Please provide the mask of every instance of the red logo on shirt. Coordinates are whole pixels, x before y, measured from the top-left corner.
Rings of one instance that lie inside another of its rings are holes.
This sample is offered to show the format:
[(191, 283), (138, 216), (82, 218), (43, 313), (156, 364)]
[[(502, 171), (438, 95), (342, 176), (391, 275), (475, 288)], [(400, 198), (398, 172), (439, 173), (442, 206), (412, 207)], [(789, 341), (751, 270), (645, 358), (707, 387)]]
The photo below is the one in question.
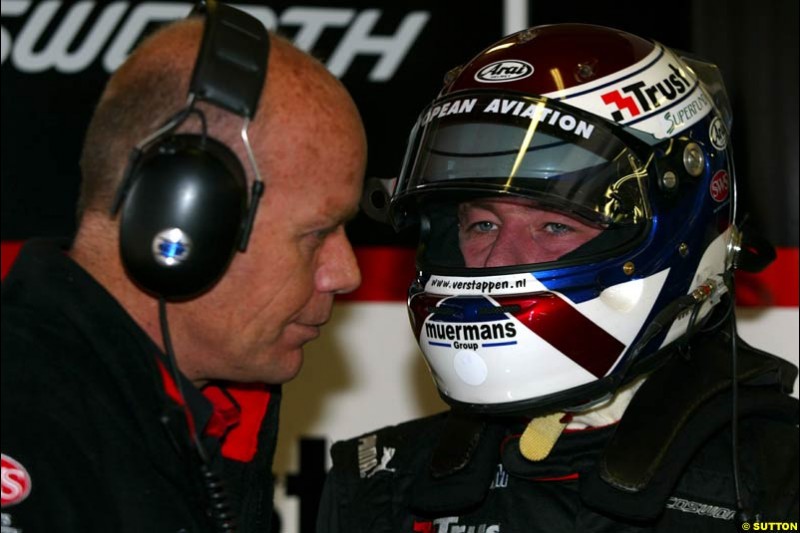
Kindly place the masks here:
[(8, 456), (2, 453), (2, 471), (1, 475), (2, 483), (2, 508), (20, 503), (29, 495), (32, 485), (30, 476), (24, 467), (19, 462)]

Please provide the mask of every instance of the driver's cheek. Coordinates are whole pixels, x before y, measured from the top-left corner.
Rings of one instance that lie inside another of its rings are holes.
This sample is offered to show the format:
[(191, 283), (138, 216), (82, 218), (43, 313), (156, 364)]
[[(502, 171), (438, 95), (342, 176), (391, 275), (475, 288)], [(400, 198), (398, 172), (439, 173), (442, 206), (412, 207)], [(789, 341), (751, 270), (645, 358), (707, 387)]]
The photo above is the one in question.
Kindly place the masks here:
[(531, 238), (528, 244), (528, 251), (527, 258), (529, 263), (540, 263), (552, 261), (569, 251), (570, 243), (565, 242), (563, 238), (559, 238), (550, 232), (540, 231), (530, 232)]
[(474, 268), (484, 266), (486, 258), (491, 248), (491, 241), (481, 236), (470, 235), (460, 239), (460, 248), (465, 262), (465, 266), (469, 268)]

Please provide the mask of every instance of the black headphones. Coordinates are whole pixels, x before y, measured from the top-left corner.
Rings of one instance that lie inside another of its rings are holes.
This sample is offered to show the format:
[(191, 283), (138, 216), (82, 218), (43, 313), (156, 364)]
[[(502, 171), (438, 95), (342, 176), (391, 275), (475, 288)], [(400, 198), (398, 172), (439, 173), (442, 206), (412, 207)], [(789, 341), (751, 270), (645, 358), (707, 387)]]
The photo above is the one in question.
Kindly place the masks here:
[[(131, 278), (144, 290), (168, 300), (187, 300), (211, 288), (222, 276), (236, 251), (245, 252), (263, 187), (247, 135), (247, 127), (256, 111), (265, 80), (269, 51), (269, 38), (266, 28), (259, 20), (237, 9), (209, 0), (199, 4), (190, 15), (202, 14), (206, 16), (203, 38), (190, 83), (188, 104), (133, 149), (122, 182), (117, 190), (112, 209), (112, 217), (120, 210), (120, 251), (123, 264)], [(246, 173), (240, 160), (228, 146), (208, 136), (205, 115), (193, 105), (199, 99), (243, 117), (242, 139), (255, 175), (249, 206)], [(197, 115), (202, 125), (202, 134), (177, 134), (173, 132), (191, 115)]]

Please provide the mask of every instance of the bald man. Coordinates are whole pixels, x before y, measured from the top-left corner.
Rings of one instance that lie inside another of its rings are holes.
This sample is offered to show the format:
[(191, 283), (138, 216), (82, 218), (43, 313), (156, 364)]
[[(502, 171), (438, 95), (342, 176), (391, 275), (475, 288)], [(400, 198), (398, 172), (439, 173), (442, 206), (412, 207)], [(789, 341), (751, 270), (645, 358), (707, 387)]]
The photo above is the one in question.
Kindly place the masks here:
[[(119, 218), (108, 214), (133, 147), (186, 105), (189, 83), (203, 33), (203, 18), (194, 17), (163, 28), (144, 42), (110, 79), (89, 126), (81, 161), (83, 179), (79, 209), (80, 224), (72, 246), (64, 249), (50, 243), (28, 243), (2, 287), (2, 376), (3, 526), (30, 531), (225, 531), (236, 517), (238, 531), (269, 531), (272, 505), (271, 465), (276, 436), (280, 385), (296, 376), (303, 363), (303, 344), (317, 337), (330, 316), (334, 295), (355, 289), (361, 277), (343, 226), (356, 212), (365, 166), (366, 141), (360, 117), (347, 91), (321, 64), (278, 37), (271, 36), (267, 80), (248, 134), (265, 189), (259, 204), (246, 253), (236, 253), (219, 281), (198, 296), (166, 304), (175, 366), (167, 356), (157, 296), (132, 280), (119, 254)], [(243, 117), (202, 102), (197, 105), (205, 117), (208, 135), (231, 148), (247, 170), (248, 189), (256, 177), (240, 135)], [(180, 133), (201, 133), (201, 121), (191, 116), (178, 127)]]

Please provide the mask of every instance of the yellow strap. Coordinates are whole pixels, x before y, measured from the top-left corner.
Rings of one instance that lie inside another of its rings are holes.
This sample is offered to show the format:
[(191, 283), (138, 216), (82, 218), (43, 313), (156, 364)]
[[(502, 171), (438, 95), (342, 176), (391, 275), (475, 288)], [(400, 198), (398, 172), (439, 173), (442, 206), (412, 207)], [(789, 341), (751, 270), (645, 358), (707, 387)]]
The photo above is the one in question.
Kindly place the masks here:
[(564, 413), (554, 413), (549, 415), (532, 419), (526, 428), (519, 442), (520, 450), (523, 456), (527, 459), (533, 461), (540, 461), (546, 458), (549, 454), (566, 426), (568, 422)]

